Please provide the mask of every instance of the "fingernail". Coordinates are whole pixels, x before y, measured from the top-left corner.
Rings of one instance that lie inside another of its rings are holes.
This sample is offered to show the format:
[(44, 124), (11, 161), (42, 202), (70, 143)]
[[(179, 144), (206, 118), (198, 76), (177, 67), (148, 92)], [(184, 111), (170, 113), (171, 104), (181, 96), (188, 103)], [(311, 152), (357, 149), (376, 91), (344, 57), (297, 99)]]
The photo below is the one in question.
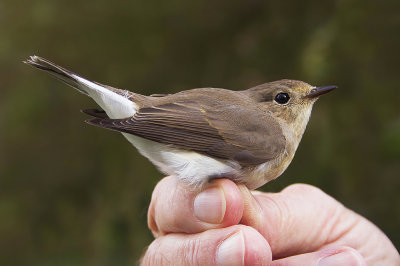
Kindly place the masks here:
[(318, 262), (317, 266), (323, 266), (344, 265), (352, 265), (356, 266), (358, 265), (362, 265), (362, 264), (358, 255), (353, 252), (349, 251), (345, 251), (340, 253), (323, 258)]
[(202, 192), (197, 195), (194, 201), (194, 213), (196, 217), (200, 220), (204, 222), (217, 224), (222, 222), (225, 214), (226, 207), (226, 203), (224, 193), (221, 188), (212, 187), (214, 188), (209, 188)]
[(230, 265), (228, 266), (244, 265), (245, 246), (244, 239), (242, 231), (239, 231), (226, 239), (221, 243), (217, 250), (216, 259), (217, 265), (221, 266)]

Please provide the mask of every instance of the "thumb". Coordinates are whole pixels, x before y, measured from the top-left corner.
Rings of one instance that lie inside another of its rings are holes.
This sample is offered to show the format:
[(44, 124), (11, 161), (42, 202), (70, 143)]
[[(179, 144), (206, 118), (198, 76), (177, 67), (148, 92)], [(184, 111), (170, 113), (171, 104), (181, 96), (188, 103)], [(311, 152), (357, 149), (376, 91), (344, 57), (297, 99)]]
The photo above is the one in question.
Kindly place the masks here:
[(239, 187), (242, 193), (244, 200), (244, 211), (241, 223), (255, 228), (265, 237), (270, 244), (275, 259), (318, 250), (326, 244), (331, 243), (341, 236), (340, 233), (350, 230), (351, 226), (362, 217), (345, 208), (344, 206), (318, 188), (309, 185), (301, 184), (296, 184), (288, 187), (279, 193), (262, 193), (257, 191), (251, 192), (242, 186)]

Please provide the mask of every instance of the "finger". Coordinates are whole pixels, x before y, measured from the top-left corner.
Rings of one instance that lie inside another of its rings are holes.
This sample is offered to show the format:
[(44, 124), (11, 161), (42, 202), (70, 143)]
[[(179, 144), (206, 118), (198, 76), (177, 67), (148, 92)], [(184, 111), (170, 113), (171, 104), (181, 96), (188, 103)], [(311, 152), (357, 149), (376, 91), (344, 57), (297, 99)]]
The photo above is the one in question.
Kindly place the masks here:
[(267, 240), (270, 244), (275, 259), (313, 251), (320, 249), (325, 243), (331, 243), (340, 237), (340, 233), (346, 232), (356, 223), (360, 216), (355, 215), (335, 200), (317, 188), (309, 185), (297, 184), (288, 187), (279, 193), (266, 193), (254, 192), (253, 194), (243, 187), (240, 187), (243, 196), (245, 207), (242, 219), (240, 223), (256, 228)]
[(271, 251), (267, 241), (254, 229), (243, 225), (236, 225), (226, 228), (216, 229), (212, 229), (201, 233), (188, 235), (184, 234), (170, 234), (157, 238), (148, 248), (141, 261), (141, 265), (270, 265), (272, 258)]
[(169, 176), (160, 181), (153, 192), (152, 198), (148, 214), (148, 226), (156, 237), (168, 233), (196, 233), (215, 228), (220, 228), (238, 224), (242, 216), (243, 210), (243, 202), (241, 194), (236, 184), (227, 179), (217, 179), (213, 181), (200, 191), (193, 190), (173, 176)]
[(276, 260), (271, 263), (271, 266), (291, 266), (306, 265), (329, 266), (337, 265), (358, 266), (363, 266), (367, 265), (366, 262), (359, 252), (351, 248), (345, 247), (340, 248), (323, 250), (315, 252), (298, 255)]

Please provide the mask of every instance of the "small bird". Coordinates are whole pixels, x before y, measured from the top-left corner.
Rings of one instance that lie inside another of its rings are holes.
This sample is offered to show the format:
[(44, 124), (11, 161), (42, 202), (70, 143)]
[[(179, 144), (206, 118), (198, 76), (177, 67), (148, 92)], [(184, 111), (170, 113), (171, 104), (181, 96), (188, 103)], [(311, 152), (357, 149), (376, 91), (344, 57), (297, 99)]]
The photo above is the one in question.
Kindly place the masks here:
[(90, 97), (102, 108), (81, 110), (94, 118), (85, 121), (92, 125), (120, 132), (133, 144), (142, 155), (146, 157), (165, 174), (174, 175), (187, 184), (195, 188), (200, 188), (210, 180), (224, 177), (245, 185), (250, 189), (255, 189), (280, 176), (286, 169), (292, 160), (309, 120), (314, 102), (322, 95), (338, 87), (336, 86), (315, 87), (301, 81), (286, 79), (262, 84), (243, 91), (234, 91), (218, 88), (200, 88), (182, 91), (174, 94), (159, 94), (147, 96), (90, 81), (41, 57), (31, 56), (25, 63), (48, 73)]

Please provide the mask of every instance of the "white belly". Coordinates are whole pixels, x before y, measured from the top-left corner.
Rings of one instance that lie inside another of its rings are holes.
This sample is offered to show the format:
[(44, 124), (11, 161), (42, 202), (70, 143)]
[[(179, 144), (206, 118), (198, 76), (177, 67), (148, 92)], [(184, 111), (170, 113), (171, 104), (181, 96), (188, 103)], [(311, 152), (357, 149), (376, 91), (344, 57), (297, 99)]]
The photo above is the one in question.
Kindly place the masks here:
[(138, 150), (142, 155), (146, 157), (164, 173), (170, 175), (175, 175), (188, 184), (195, 187), (199, 187), (209, 181), (210, 177), (214, 177), (228, 175), (237, 175), (240, 168), (238, 164), (228, 162), (224, 160), (215, 159), (195, 152), (182, 150), (170, 147), (170, 146), (125, 133), (122, 133)]

